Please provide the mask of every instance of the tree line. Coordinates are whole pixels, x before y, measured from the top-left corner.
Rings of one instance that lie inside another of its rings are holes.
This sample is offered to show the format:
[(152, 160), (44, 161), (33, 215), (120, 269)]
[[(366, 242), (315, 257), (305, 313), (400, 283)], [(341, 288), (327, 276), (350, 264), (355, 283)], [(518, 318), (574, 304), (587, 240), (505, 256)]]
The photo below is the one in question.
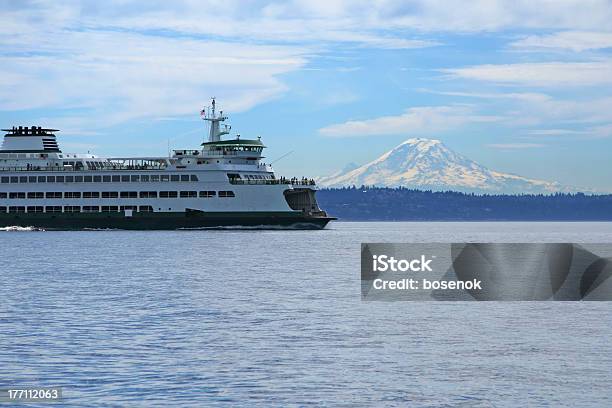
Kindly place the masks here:
[(480, 194), (451, 191), (427, 191), (404, 188), (354, 187), (323, 189), (316, 194), (319, 204), (329, 215), (337, 217), (342, 220), (367, 221), (413, 221), (418, 220), (461, 221), (612, 221), (612, 195), (595, 195), (579, 193), (529, 194)]

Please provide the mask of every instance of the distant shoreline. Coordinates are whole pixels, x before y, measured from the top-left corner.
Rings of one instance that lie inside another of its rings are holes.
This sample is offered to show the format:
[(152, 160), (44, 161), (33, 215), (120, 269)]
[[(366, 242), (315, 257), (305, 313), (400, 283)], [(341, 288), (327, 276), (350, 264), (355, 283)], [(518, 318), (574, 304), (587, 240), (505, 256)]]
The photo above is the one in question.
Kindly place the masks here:
[(458, 222), (471, 221), (494, 222), (583, 222), (588, 221), (599, 222), (612, 221), (612, 194), (599, 195), (579, 193), (556, 193), (548, 195), (539, 194), (505, 195), (474, 194), (449, 191), (443, 192), (414, 190), (403, 188), (352, 187), (336, 189), (323, 189), (318, 192), (319, 205), (331, 215), (337, 217), (341, 221), (416, 221), (431, 222), (435, 221)]

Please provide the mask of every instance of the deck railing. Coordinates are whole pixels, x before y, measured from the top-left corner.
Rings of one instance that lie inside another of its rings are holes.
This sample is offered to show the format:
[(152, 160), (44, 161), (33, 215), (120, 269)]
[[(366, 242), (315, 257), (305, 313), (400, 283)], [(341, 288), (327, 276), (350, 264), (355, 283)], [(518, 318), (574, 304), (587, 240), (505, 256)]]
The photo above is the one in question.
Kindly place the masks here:
[(311, 179), (287, 179), (283, 178), (279, 179), (239, 179), (233, 178), (228, 181), (232, 184), (243, 185), (274, 185), (278, 184), (291, 185), (313, 186), (317, 183)]
[(42, 166), (20, 167), (0, 167), (0, 171), (15, 172), (15, 171), (34, 172), (69, 172), (92, 171), (103, 171), (126, 170), (163, 170), (168, 167), (165, 165), (155, 166), (145, 165), (141, 166), (119, 165), (111, 165), (113, 166), (108, 166), (92, 168), (88, 168), (82, 167), (78, 168), (59, 166)]

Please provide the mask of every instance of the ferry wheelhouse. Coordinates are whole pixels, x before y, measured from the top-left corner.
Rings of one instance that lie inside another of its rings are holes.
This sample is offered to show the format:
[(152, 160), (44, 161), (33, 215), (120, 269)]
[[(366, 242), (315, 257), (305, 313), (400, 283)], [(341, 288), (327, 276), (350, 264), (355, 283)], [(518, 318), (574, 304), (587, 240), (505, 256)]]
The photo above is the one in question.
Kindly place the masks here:
[(58, 130), (33, 126), (2, 129), (6, 132), (0, 152), (0, 226), (18, 226), (51, 229), (85, 229), (89, 228), (134, 229), (177, 229), (231, 227), (322, 229), (333, 219), (319, 208), (315, 196), (317, 189), (314, 180), (276, 177), (271, 165), (262, 162), (264, 145), (260, 139), (221, 139), (230, 132), (230, 126), (222, 124), (227, 118), (222, 112), (216, 113), (214, 98), (212, 106), (202, 118), (210, 124), (208, 141), (203, 143), (200, 149), (188, 150), (175, 150), (167, 157), (124, 157), (104, 158), (89, 154), (63, 153), (60, 149), (55, 134)]

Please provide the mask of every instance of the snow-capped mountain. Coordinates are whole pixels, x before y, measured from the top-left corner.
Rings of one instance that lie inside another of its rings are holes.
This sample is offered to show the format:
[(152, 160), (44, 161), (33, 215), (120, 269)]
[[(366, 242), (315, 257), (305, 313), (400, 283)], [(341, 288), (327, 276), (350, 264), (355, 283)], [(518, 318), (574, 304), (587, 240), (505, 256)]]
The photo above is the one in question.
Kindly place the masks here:
[(516, 175), (491, 170), (451, 150), (440, 141), (413, 137), (371, 162), (356, 168), (349, 167), (330, 176), (318, 178), (318, 184), (325, 187), (359, 186), (364, 185), (370, 186), (391, 187), (405, 186), (409, 188), (433, 190), (449, 190), (480, 193), (533, 193), (575, 192), (579, 189), (564, 186), (559, 183), (527, 178)]

